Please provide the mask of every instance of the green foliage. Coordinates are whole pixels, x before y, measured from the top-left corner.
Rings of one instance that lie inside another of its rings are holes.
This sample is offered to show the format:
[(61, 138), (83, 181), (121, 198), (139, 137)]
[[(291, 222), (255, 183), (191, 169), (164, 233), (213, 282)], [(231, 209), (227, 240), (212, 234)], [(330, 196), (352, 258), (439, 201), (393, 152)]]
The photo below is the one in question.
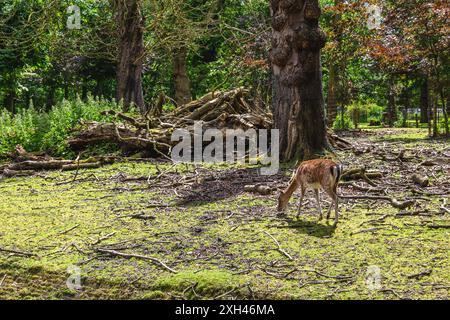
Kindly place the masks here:
[(351, 118), (348, 114), (347, 112), (342, 115), (343, 114), (339, 114), (336, 118), (333, 124), (333, 129), (340, 130), (347, 130), (353, 128), (353, 122)]
[(397, 115), (397, 119), (394, 123), (394, 127), (399, 128), (404, 127), (404, 117), (402, 113), (398, 113)]
[(0, 155), (5, 156), (8, 152), (12, 151), (17, 144), (22, 144), (27, 151), (36, 151), (49, 150), (54, 154), (60, 156), (72, 156), (66, 141), (72, 129), (81, 121), (106, 121), (111, 120), (111, 116), (105, 116), (101, 114), (101, 111), (110, 109), (119, 110), (121, 106), (104, 99), (96, 100), (88, 96), (88, 100), (84, 102), (79, 99), (70, 101), (64, 100), (55, 106), (47, 113), (37, 111), (32, 105), (26, 109), (22, 109), (14, 116), (3, 108), (0, 112)]
[(450, 130), (450, 116), (447, 117), (447, 122), (444, 116), (443, 115), (440, 121), (440, 127), (442, 131), (442, 132), (446, 132), (446, 128), (449, 128)]
[(378, 118), (374, 117), (370, 117), (367, 119), (368, 121), (369, 126), (380, 126), (381, 124), (381, 120)]

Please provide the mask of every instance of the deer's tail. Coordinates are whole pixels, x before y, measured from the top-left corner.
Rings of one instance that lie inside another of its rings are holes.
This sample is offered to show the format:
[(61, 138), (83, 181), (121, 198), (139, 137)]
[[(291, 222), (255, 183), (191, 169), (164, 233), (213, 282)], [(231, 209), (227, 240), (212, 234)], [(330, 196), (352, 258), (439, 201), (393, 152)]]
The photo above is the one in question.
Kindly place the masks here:
[(335, 180), (336, 184), (338, 183), (342, 175), (343, 171), (343, 165), (341, 164), (336, 164), (330, 168), (332, 174)]

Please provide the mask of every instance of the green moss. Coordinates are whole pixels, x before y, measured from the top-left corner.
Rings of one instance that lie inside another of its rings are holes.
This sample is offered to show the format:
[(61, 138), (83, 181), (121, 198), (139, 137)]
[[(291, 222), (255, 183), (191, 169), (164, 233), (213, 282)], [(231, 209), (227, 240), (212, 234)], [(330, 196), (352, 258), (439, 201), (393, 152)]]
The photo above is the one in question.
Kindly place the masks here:
[[(194, 271), (186, 270), (177, 274), (161, 278), (156, 281), (154, 285), (154, 289), (163, 291), (164, 292), (172, 292), (180, 294), (185, 294), (185, 297), (190, 298), (197, 298), (203, 296), (209, 297), (218, 295), (238, 286), (240, 282), (238, 277), (234, 276), (229, 272), (221, 270), (203, 270), (198, 272)], [(194, 290), (187, 292), (191, 286)]]
[[(342, 203), (340, 224), (336, 230), (323, 220), (318, 222), (312, 193), (307, 194), (308, 204), (304, 205), (301, 216), (295, 220), (297, 195), (291, 201), (286, 218), (276, 217), (276, 194), (262, 196), (239, 191), (226, 197), (210, 200), (178, 204), (185, 190), (196, 191), (197, 186), (182, 186), (177, 195), (168, 188), (152, 189), (147, 184), (147, 179), (139, 181), (120, 181), (118, 175), (138, 177), (155, 177), (165, 171), (173, 177), (163, 182), (176, 181), (195, 170), (194, 165), (139, 163), (130, 161), (80, 172), (74, 182), (74, 172), (49, 172), (37, 177), (5, 179), (0, 182), (0, 248), (36, 253), (35, 257), (12, 255), (0, 251), (0, 280), (7, 275), (0, 289), (0, 299), (72, 299), (101, 298), (171, 299), (175, 298), (208, 299), (232, 292), (224, 297), (291, 299), (396, 299), (400, 297), (418, 299), (448, 299), (450, 268), (448, 252), (448, 230), (425, 228), (426, 223), (448, 224), (448, 215), (438, 215), (431, 217), (414, 216), (395, 218), (396, 209), (384, 202), (374, 207), (365, 202)], [(121, 252), (145, 255), (159, 259), (179, 273), (175, 274), (148, 260), (104, 255), (95, 250), (100, 247), (112, 247)], [(67, 267), (77, 265), (81, 268), (82, 290), (74, 292), (66, 287)], [(369, 291), (366, 281), (367, 268), (372, 265), (380, 267), (382, 290)], [(443, 204), (436, 197), (422, 203), (422, 209), (432, 211)], [(243, 166), (207, 165), (209, 170), (234, 170)], [(432, 268), (431, 274), (417, 280), (407, 276)], [(433, 176), (433, 183), (438, 185), (445, 179), (445, 172)], [(155, 218), (146, 220), (131, 218), (136, 212)], [(293, 260), (282, 253), (268, 233), (273, 236)], [(420, 140), (413, 143), (429, 147), (432, 141)], [(370, 221), (386, 214), (386, 219), (380, 223)], [(368, 232), (360, 232), (375, 227), (380, 229)]]

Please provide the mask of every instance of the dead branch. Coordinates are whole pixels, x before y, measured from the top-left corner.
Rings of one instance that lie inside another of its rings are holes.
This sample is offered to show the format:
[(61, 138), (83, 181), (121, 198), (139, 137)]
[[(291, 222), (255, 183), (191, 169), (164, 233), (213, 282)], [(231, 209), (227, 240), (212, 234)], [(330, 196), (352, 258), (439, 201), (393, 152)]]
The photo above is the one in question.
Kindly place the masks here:
[(415, 203), (415, 200), (411, 200), (399, 201), (397, 199), (386, 196), (380, 196), (360, 195), (353, 195), (349, 196), (339, 196), (339, 198), (346, 199), (359, 199), (378, 200), (389, 201), (390, 203), (394, 208), (403, 209), (407, 208), (411, 206)]
[(37, 254), (29, 252), (20, 251), (11, 249), (1, 248), (0, 246), (0, 252), (4, 252), (8, 253), (15, 254), (23, 256), (31, 257), (33, 256), (37, 256)]
[(275, 243), (277, 246), (277, 250), (284, 255), (290, 260), (294, 260), (285, 250), (281, 248), (281, 246), (277, 240), (269, 233), (267, 231), (263, 231), (265, 234), (272, 238), (272, 239)]
[(163, 262), (160, 260), (153, 257), (136, 254), (128, 254), (119, 252), (114, 250), (104, 249), (98, 248), (97, 251), (115, 256), (119, 256), (125, 258), (135, 258), (147, 260), (151, 261), (160, 266), (161, 266), (169, 271), (173, 273), (177, 273), (177, 271), (173, 269), (168, 266)]

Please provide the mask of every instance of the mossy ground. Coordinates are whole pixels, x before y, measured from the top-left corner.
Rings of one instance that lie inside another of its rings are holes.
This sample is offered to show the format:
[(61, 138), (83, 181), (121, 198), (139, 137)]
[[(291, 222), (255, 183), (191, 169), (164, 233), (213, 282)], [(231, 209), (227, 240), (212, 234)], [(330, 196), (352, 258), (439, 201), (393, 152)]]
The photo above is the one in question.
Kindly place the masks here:
[[(223, 179), (236, 173), (253, 177), (254, 168), (181, 165), (127, 162), (78, 173), (74, 181), (74, 172), (45, 172), (33, 178), (13, 178), (0, 181), (0, 248), (37, 254), (30, 256), (0, 252), (0, 299), (170, 299), (177, 298), (200, 299), (220, 298), (331, 299), (448, 299), (450, 286), (449, 229), (427, 227), (431, 224), (448, 224), (450, 220), (447, 213), (434, 214), (449, 198), (449, 168), (430, 174), (432, 187), (447, 190), (446, 194), (426, 197), (416, 208), (433, 214), (397, 217), (398, 210), (384, 202), (348, 200), (341, 202), (341, 222), (335, 230), (324, 221), (318, 222), (312, 192), (307, 195), (308, 201), (299, 220), (295, 219), (295, 207), (293, 199), (287, 217), (276, 217), (276, 193), (266, 196), (244, 192), (239, 182), (230, 181), (222, 186)], [(433, 150), (450, 148), (450, 142), (425, 140), (426, 129), (406, 129), (355, 138), (358, 143), (379, 144), (392, 143), (390, 149), (394, 153), (400, 140), (409, 147)], [(157, 258), (176, 270), (176, 275), (150, 261), (137, 258), (126, 259), (97, 252), (98, 247)], [(367, 162), (382, 170), (393, 164), (364, 155), (356, 157), (348, 152), (341, 152), (337, 157), (347, 165)], [(77, 265), (81, 270), (82, 290), (74, 291), (66, 287), (67, 267)], [(389, 183), (399, 183), (412, 171), (409, 167), (389, 174)], [(380, 285), (373, 289), (370, 274), (373, 266), (380, 269)], [(199, 171), (207, 177), (183, 186), (184, 178), (194, 176)], [(273, 183), (278, 187), (285, 186), (290, 172), (285, 172), (285, 178)], [(275, 238), (292, 259), (280, 251), (269, 234)], [(341, 188), (340, 194), (349, 193), (349, 188)], [(402, 190), (396, 197), (407, 196)], [(137, 181), (124, 178), (143, 177)]]

